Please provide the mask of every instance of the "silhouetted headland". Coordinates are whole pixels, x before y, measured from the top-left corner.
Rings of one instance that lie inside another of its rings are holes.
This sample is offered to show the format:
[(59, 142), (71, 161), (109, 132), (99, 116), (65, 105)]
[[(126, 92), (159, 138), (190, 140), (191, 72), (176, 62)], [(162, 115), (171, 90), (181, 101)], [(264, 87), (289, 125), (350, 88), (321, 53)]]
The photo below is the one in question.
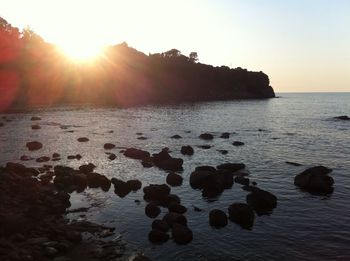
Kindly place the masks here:
[(1, 92), (4, 94), (0, 101), (0, 110), (41, 106), (88, 104), (127, 107), (140, 105), (238, 99), (258, 99), (275, 97), (275, 93), (270, 85), (268, 76), (262, 72), (253, 72), (239, 67), (232, 69), (226, 66), (216, 67), (199, 63), (197, 53), (193, 52), (187, 57), (177, 50), (173, 49), (166, 52), (147, 55), (130, 47), (125, 43), (107, 47), (103, 56), (93, 62), (81, 63), (75, 63), (68, 59), (59, 51), (55, 45), (45, 42), (41, 37), (29, 29), (25, 29), (21, 32), (0, 17), (0, 78)]

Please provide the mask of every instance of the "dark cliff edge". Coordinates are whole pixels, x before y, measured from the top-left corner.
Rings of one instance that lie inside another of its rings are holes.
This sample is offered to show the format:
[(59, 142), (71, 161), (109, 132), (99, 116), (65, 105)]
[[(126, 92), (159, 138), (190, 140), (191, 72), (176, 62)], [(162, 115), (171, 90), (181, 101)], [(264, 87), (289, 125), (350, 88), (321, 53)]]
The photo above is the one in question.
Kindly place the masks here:
[(239, 68), (232, 69), (226, 66), (216, 67), (199, 63), (197, 53), (193, 52), (188, 57), (183, 55), (175, 49), (162, 53), (146, 55), (130, 47), (125, 43), (107, 47), (104, 52), (103, 56), (93, 62), (75, 63), (64, 57), (57, 47), (46, 42), (31, 30), (26, 29), (21, 32), (16, 28), (11, 26), (6, 20), (0, 18), (0, 90), (2, 94), (0, 98), (0, 111), (62, 105), (91, 104), (101, 106), (117, 106), (124, 107), (144, 105), (239, 99), (261, 99), (275, 97), (275, 93), (270, 85), (268, 76), (262, 72), (254, 72)]

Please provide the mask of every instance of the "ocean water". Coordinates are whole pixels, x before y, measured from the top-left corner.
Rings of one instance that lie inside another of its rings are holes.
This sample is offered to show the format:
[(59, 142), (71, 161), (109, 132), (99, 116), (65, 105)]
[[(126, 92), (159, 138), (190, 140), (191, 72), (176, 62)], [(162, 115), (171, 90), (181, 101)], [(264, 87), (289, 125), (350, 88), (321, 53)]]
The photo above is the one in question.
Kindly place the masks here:
[[(58, 152), (63, 156), (62, 161), (47, 164), (61, 164), (76, 167), (84, 163), (93, 162), (97, 167), (96, 171), (109, 177), (116, 177), (125, 180), (138, 178), (145, 185), (155, 183), (160, 184), (165, 183), (167, 173), (156, 168), (144, 169), (139, 161), (127, 158), (117, 152), (124, 147), (138, 147), (154, 153), (168, 146), (172, 152), (171, 156), (184, 158), (183, 186), (172, 188), (172, 193), (180, 197), (183, 205), (188, 208), (186, 215), (189, 227), (193, 230), (193, 242), (184, 246), (177, 245), (171, 240), (161, 245), (153, 245), (147, 239), (153, 220), (145, 216), (142, 190), (120, 199), (111, 189), (106, 193), (98, 189), (89, 189), (80, 194), (72, 193), (72, 208), (92, 206), (85, 214), (87, 219), (111, 226), (132, 246), (143, 251), (154, 260), (350, 260), (350, 122), (337, 120), (331, 117), (350, 114), (350, 93), (282, 93), (275, 99), (214, 102), (168, 106), (151, 106), (125, 109), (105, 108), (55, 108), (26, 113), (6, 114), (12, 121), (0, 128), (0, 165), (10, 161), (18, 162), (21, 155), (28, 155), (36, 158)], [(246, 164), (250, 180), (258, 182), (258, 187), (277, 195), (278, 205), (270, 215), (257, 216), (252, 230), (246, 230), (231, 222), (224, 228), (216, 229), (209, 226), (208, 214), (210, 210), (217, 208), (226, 211), (229, 205), (235, 202), (245, 202), (246, 193), (238, 183), (214, 200), (203, 199), (201, 191), (192, 189), (189, 185), (189, 174), (199, 165), (216, 165), (228, 162), (242, 162)], [(293, 185), (294, 176), (308, 167), (322, 164), (334, 170), (330, 175), (335, 179), (334, 193), (327, 196), (316, 196), (300, 190)], [(102, 145), (107, 142), (115, 143), (120, 148), (113, 150), (118, 159), (109, 161)], [(44, 144), (43, 149), (35, 152), (26, 151), (25, 143), (36, 139)], [(41, 130), (32, 130), (30, 118), (34, 115), (42, 116)], [(181, 145), (194, 146), (195, 154), (189, 157), (180, 154)], [(197, 137), (203, 132), (212, 132), (215, 136), (214, 141), (202, 141)], [(66, 156), (79, 153), (84, 157), (80, 160), (67, 160)], [(218, 138), (222, 132), (233, 132), (229, 140)], [(87, 137), (91, 140), (85, 144), (77, 142), (78, 137)], [(245, 142), (243, 147), (235, 147), (231, 143), (236, 140)], [(299, 167), (288, 165), (285, 160), (304, 164)], [(205, 150), (195, 146), (206, 144), (212, 145), (211, 149)], [(141, 132), (148, 140), (138, 140), (136, 132)], [(26, 166), (41, 166), (34, 161), (27, 161)], [(170, 138), (174, 134), (182, 135), (183, 139), (175, 140)], [(202, 208), (203, 212), (194, 212), (193, 205)], [(219, 154), (220, 149), (229, 150), (227, 155)], [(161, 218), (167, 210), (162, 209)], [(134, 200), (141, 200), (137, 205)]]

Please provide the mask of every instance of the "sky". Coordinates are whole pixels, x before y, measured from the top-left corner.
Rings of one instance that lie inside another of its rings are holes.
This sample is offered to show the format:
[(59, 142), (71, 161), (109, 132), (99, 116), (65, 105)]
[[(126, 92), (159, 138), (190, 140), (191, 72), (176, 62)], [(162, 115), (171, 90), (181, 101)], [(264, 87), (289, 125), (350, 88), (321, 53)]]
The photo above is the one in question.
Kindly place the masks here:
[(232, 67), (240, 67), (255, 71), (262, 71), (269, 75), (272, 87), (278, 92), (350, 92), (350, 0), (172, 0), (81, 0), (0, 0), (0, 15), (13, 25), (22, 28), (29, 26), (47, 41), (58, 45), (74, 53), (83, 50), (92, 51), (106, 45), (120, 43), (125, 41), (131, 46), (147, 54), (161, 52), (176, 48), (186, 55), (193, 51), (198, 52), (199, 62), (216, 65), (226, 65)]

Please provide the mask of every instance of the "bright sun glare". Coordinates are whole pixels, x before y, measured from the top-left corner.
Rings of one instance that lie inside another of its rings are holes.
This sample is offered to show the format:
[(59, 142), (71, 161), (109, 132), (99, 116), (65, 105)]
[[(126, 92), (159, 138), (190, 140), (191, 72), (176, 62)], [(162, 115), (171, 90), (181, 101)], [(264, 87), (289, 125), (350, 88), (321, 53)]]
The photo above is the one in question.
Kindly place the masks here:
[(82, 43), (75, 42), (73, 43), (66, 43), (61, 45), (59, 44), (58, 46), (60, 50), (64, 55), (70, 59), (75, 62), (90, 62), (95, 60), (102, 56), (103, 52), (103, 47), (98, 45), (90, 44), (86, 42)]

